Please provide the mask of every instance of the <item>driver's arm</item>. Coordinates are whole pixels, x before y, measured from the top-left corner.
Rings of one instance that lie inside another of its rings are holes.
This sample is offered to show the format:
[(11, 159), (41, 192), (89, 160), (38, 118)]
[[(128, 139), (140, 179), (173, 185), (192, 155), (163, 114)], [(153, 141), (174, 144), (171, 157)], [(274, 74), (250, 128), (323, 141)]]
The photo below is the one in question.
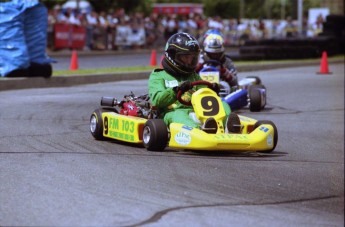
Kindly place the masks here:
[(173, 89), (176, 85), (172, 84), (170, 85), (165, 83), (165, 78), (166, 76), (164, 71), (159, 71), (157, 72), (155, 71), (151, 73), (149, 80), (149, 93), (150, 99), (153, 105), (159, 108), (165, 108), (177, 101), (176, 94)]
[(195, 70), (197, 74), (198, 73), (199, 73), (203, 66), (203, 64), (199, 63), (198, 63)]

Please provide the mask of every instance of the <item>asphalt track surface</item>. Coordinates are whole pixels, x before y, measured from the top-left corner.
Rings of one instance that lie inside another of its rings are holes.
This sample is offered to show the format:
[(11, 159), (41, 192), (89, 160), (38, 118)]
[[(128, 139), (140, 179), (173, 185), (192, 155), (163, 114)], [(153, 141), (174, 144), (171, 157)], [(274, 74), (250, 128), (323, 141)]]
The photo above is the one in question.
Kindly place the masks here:
[(242, 73), (238, 76), (256, 75), (261, 78), (268, 91), (268, 104), (266, 110), (255, 114), (243, 108), (239, 113), (259, 120), (272, 120), (278, 128), (279, 136), (278, 144), (274, 152), (269, 154), (254, 153), (177, 151), (168, 148), (165, 152), (148, 152), (143, 147), (110, 141), (95, 141), (89, 131), (89, 118), (93, 110), (98, 107), (101, 96), (112, 96), (120, 98), (132, 91), (137, 95), (146, 93), (147, 80), (135, 80), (53, 88), (38, 88), (0, 91), (0, 226), (218, 226), (344, 226), (344, 64), (329, 65), (333, 74), (317, 75), (318, 66), (297, 67)]

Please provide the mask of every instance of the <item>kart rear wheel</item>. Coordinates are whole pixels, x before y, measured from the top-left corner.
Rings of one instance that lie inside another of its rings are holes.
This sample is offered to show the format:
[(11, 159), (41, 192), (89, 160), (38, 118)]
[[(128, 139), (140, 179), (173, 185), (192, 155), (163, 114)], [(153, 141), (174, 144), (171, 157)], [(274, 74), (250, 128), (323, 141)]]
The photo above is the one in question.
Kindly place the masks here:
[(168, 132), (167, 127), (163, 120), (161, 119), (150, 119), (145, 123), (143, 131), (143, 144), (146, 149), (150, 151), (163, 151), (167, 145), (168, 143)]
[(91, 114), (90, 121), (90, 131), (93, 136), (96, 140), (103, 140), (105, 139), (103, 135), (103, 124), (102, 113), (105, 111), (101, 109), (97, 109)]
[(251, 89), (249, 91), (249, 98), (250, 102), (249, 107), (251, 112), (259, 112), (261, 109), (261, 93), (259, 89), (255, 89), (254, 86), (256, 85), (253, 85)]
[(272, 121), (266, 120), (261, 120), (257, 121), (254, 125), (254, 130), (259, 127), (259, 126), (264, 124), (268, 124), (272, 126), (274, 130), (273, 147), (272, 149), (261, 151), (259, 152), (266, 153), (271, 153), (275, 148), (277, 144), (278, 140), (278, 131), (276, 126)]

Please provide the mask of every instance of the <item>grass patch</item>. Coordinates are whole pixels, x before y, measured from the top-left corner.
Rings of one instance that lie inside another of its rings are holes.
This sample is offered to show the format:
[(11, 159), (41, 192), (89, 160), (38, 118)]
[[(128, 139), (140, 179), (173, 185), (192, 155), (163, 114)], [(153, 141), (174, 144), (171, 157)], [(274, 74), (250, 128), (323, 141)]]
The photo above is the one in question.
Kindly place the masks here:
[(110, 68), (92, 69), (88, 69), (68, 70), (54, 70), (53, 72), (53, 76), (58, 76), (77, 75), (91, 75), (103, 74), (112, 73), (131, 72), (151, 71), (155, 68), (157, 68), (158, 67), (148, 66), (135, 66), (131, 67), (118, 67)]
[[(91, 75), (104, 74), (113, 73), (134, 72), (138, 72), (147, 71), (149, 72), (158, 67), (159, 66), (153, 67), (155, 66), (135, 66), (131, 67), (119, 67), (109, 68), (95, 69), (91, 69), (67, 70), (54, 70), (53, 72), (53, 76), (60, 76), (81, 75)], [(251, 61), (235, 61), (235, 66), (257, 65), (261, 65), (278, 64), (276, 63), (284, 64), (288, 64), (296, 62), (303, 63), (301, 62), (310, 63), (320, 63), (321, 58), (319, 59), (299, 59), (293, 60), (295, 59), (289, 60), (273, 60)], [(336, 56), (328, 57), (329, 62), (330, 61), (337, 60), (344, 60), (344, 55), (340, 55)]]

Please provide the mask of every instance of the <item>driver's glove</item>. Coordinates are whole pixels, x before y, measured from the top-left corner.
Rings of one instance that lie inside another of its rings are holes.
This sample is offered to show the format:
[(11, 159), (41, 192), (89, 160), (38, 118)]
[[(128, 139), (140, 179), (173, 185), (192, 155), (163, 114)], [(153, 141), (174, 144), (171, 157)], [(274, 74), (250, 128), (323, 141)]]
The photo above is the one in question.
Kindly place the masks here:
[(192, 85), (190, 81), (186, 81), (182, 82), (179, 86), (175, 87), (174, 86), (174, 91), (176, 92), (181, 91), (183, 93), (191, 89), (192, 89)]
[(233, 76), (230, 70), (226, 68), (223, 68), (221, 71), (221, 77), (225, 79), (223, 80), (230, 81), (231, 81)]

